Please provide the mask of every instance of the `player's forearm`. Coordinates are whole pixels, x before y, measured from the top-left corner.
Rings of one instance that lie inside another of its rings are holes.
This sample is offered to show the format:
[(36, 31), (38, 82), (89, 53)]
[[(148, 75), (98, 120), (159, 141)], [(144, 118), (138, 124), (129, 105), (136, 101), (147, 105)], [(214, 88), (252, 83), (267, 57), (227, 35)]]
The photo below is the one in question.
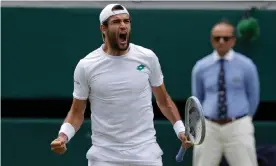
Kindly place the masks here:
[(68, 142), (75, 134), (78, 131), (82, 124), (84, 119), (84, 114), (86, 107), (86, 102), (87, 101), (83, 100), (74, 99), (71, 108), (66, 117), (63, 124), (62, 125), (59, 132), (59, 136), (64, 137), (64, 135), (67, 139)]
[(181, 118), (178, 110), (176, 106), (173, 101), (172, 101), (170, 97), (167, 97), (167, 98), (166, 102), (163, 102), (163, 104), (157, 103), (163, 115), (173, 124), (175, 124), (176, 121), (181, 120)]
[(161, 105), (159, 103), (159, 107), (164, 116), (170, 121), (173, 126), (175, 132), (178, 138), (180, 138), (180, 133), (185, 132), (185, 127), (182, 121), (178, 110), (176, 106), (173, 101), (172, 101), (169, 97), (165, 103)]
[(84, 119), (84, 115), (79, 111), (73, 110), (71, 109), (68, 113), (66, 118), (65, 118), (64, 122), (61, 127), (59, 132), (59, 136), (68, 142), (75, 134), (78, 131), (82, 124)]
[(84, 114), (82, 113), (79, 112), (81, 111), (76, 111), (71, 109), (68, 113), (66, 119), (65, 117), (64, 123), (70, 123), (74, 128), (76, 132), (78, 131), (82, 124), (84, 120)]

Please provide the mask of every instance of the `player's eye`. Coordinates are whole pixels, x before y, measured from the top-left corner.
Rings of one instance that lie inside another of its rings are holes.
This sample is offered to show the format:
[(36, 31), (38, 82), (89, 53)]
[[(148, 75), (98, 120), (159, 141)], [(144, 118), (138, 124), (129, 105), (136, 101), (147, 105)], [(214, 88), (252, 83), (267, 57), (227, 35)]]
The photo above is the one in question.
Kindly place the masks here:
[(112, 21), (112, 23), (116, 24), (120, 23), (120, 20), (116, 20)]

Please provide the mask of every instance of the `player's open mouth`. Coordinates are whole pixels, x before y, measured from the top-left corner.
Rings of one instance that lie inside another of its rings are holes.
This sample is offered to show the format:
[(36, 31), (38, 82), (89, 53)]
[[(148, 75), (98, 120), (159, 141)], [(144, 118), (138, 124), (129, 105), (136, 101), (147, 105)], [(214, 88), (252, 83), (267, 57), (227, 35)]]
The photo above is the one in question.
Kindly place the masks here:
[(126, 33), (124, 34), (119, 34), (119, 43), (122, 44), (126, 44), (127, 42), (127, 34)]

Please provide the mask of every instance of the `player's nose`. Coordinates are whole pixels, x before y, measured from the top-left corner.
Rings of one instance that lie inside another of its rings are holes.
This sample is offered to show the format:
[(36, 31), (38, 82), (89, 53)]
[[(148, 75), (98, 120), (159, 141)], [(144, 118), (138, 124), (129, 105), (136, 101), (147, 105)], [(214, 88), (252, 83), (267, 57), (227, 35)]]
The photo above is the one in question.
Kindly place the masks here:
[(126, 24), (122, 21), (119, 28), (122, 29), (126, 29)]

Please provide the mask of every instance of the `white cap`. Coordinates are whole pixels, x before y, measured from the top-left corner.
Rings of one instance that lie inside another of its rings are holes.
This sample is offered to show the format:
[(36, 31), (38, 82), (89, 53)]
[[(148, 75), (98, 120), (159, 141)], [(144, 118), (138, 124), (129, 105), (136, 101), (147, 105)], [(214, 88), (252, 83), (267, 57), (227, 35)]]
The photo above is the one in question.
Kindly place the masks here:
[[(110, 4), (106, 6), (101, 12), (99, 17), (100, 23), (101, 24), (105, 21), (110, 17), (118, 14), (129, 14), (127, 10), (123, 5), (117, 4)], [(118, 10), (112, 11), (113, 7), (117, 5), (119, 5), (123, 7), (123, 10)]]

